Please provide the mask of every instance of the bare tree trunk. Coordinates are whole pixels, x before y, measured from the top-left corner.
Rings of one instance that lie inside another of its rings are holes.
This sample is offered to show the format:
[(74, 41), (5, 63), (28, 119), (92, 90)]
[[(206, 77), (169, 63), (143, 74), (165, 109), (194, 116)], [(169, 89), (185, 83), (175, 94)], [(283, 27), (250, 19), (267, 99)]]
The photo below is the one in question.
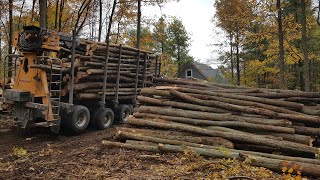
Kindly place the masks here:
[[(9, 43), (8, 54), (12, 54), (12, 48), (13, 32), (13, 0), (9, 0)], [(12, 58), (13, 57), (9, 56), (8, 65), (9, 68), (11, 66), (13, 62), (12, 63)], [(12, 71), (8, 71), (8, 78), (12, 77)]]
[(281, 4), (281, 0), (277, 0), (277, 4), (276, 4), (278, 11), (278, 19), (277, 17), (278, 25), (278, 31), (279, 49), (279, 58), (280, 76), (280, 88), (282, 89), (286, 89), (285, 72), (284, 52), (284, 47), (283, 43), (284, 39), (284, 36), (282, 28), (282, 15)]
[(101, 41), (102, 27), (102, 13), (103, 9), (102, 4), (102, 0), (99, 0), (99, 14), (100, 12), (99, 17), (99, 28), (98, 32), (99, 30), (98, 35), (98, 41), (100, 42)]
[(60, 3), (59, 19), (58, 24), (59, 26), (58, 31), (61, 32), (62, 28), (62, 18), (64, 6), (64, 0), (61, 0)]
[(59, 0), (56, 0), (55, 14), (55, 22), (54, 29), (57, 29), (58, 27), (58, 15), (59, 11), (58, 13), (59, 7)]
[(233, 83), (234, 81), (234, 69), (233, 54), (233, 43), (232, 45), (233, 36), (231, 32), (230, 34), (230, 56), (231, 70), (231, 78)]
[(20, 30), (21, 19), (23, 11), (23, 9), (25, 4), (25, 0), (23, 0), (20, 10), (20, 13), (18, 23), (18, 30)]
[(239, 46), (239, 32), (237, 32), (236, 37), (236, 62), (237, 78), (237, 85), (240, 85), (240, 61)]
[(89, 7), (88, 5), (85, 16), (83, 20), (78, 28), (77, 32), (76, 33), (77, 37), (78, 36), (82, 29), (87, 18), (89, 13), (88, 13), (90, 5)]
[(302, 15), (301, 19), (302, 31), (302, 48), (304, 60), (303, 68), (304, 76), (305, 91), (310, 91), (310, 71), (308, 55), (307, 39), (306, 28), (306, 0), (301, 0), (301, 5)]
[(34, 16), (35, 12), (34, 11), (36, 0), (33, 0), (32, 4), (32, 8), (31, 21), (35, 20), (34, 19)]
[(45, 29), (47, 28), (46, 24), (47, 26), (47, 1), (45, 0), (39, 0), (39, 7), (40, 23), (40, 27)]
[(138, 49), (140, 49), (141, 41), (141, 0), (138, 0), (138, 11), (137, 26), (137, 33), (136, 37), (137, 35), (136, 40), (137, 38), (136, 47)]

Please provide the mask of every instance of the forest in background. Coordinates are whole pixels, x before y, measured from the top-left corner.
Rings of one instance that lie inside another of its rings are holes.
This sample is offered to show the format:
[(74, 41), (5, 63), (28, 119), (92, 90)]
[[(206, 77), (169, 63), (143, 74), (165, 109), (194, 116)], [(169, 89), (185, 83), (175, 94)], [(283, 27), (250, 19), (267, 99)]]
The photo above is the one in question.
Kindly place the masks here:
[(220, 67), (226, 77), (234, 84), (258, 87), (290, 89), (295, 89), (309, 91), (319, 91), (320, 87), (320, 61), (319, 63), (320, 43), (319, 2), (306, 0), (216, 0), (215, 5), (217, 11), (213, 21), (226, 33), (225, 39), (229, 39), (223, 44), (229, 46), (228, 50), (220, 53), (220, 60), (224, 65)]
[[(89, 1), (77, 0), (35, 0), (31, 1), (21, 0), (6, 0), (0, 2), (0, 54), (2, 60), (6, 55), (11, 53), (9, 46), (12, 35), (10, 32), (21, 31), (24, 25), (32, 25), (41, 26), (40, 14), (44, 13), (44, 24), (47, 29), (54, 30), (71, 36), (81, 4), (84, 2), (89, 3), (79, 20), (79, 25), (76, 32), (77, 36), (91, 40), (102, 42), (106, 42), (109, 19), (114, 2), (116, 2), (115, 11), (111, 28), (110, 43), (123, 44), (130, 46), (135, 47), (137, 43), (137, 29), (138, 7), (138, 1), (118, 0), (120, 1), (104, 0), (93, 0)], [(180, 18), (163, 15), (159, 18), (147, 18), (142, 13), (141, 20), (140, 36), (141, 38), (140, 48), (157, 52), (161, 54), (162, 68), (162, 72), (165, 76), (172, 77), (177, 73), (179, 65), (194, 60), (189, 54), (190, 42), (190, 38)], [(142, 9), (149, 6), (154, 6), (161, 8), (171, 0), (140, 0)], [(10, 26), (10, 19), (12, 19), (12, 26)]]
[[(256, 87), (291, 89), (310, 91), (320, 91), (320, 64), (319, 60), (320, 44), (319, 2), (307, 0), (217, 0), (212, 2), (212, 10), (216, 9), (216, 14), (212, 22), (224, 31), (223, 43), (219, 44), (219, 38), (216, 43), (227, 48), (220, 48), (220, 57), (210, 61), (220, 61), (223, 65), (219, 67), (228, 83)], [(0, 58), (4, 58), (6, 54), (12, 52), (8, 45), (11, 44), (10, 40), (14, 31), (21, 31), (24, 25), (40, 25), (40, 4), (44, 4), (46, 17), (44, 20), (47, 28), (71, 35), (82, 0), (35, 0), (31, 1), (21, 0), (6, 0), (0, 2)], [(189, 53), (190, 45), (190, 37), (180, 18), (163, 15), (159, 18), (148, 18), (142, 14), (141, 25), (141, 48), (151, 50), (161, 54), (162, 66), (162, 74), (169, 77), (175, 76), (181, 64), (195, 60)], [(114, 1), (108, 0), (91, 0), (79, 20), (79, 27), (76, 33), (79, 37), (97, 41), (106, 41), (107, 27), (108, 21)], [(116, 7), (112, 25), (110, 39), (111, 43), (124, 44), (131, 46), (136, 46), (137, 36), (138, 1), (116, 0)], [(142, 9), (149, 6), (155, 6), (161, 8), (171, 0), (141, 0)], [(9, 25), (12, 18), (12, 26)]]

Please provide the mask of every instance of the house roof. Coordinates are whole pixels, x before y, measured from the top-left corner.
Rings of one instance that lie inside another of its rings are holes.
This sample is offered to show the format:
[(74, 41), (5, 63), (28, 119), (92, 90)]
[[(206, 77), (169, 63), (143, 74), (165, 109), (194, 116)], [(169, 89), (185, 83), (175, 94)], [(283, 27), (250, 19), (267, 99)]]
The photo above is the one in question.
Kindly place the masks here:
[(208, 78), (217, 77), (215, 76), (219, 73), (218, 69), (214, 69), (211, 67), (205, 64), (200, 63), (196, 62), (192, 62), (192, 63), (197, 70), (204, 76), (208, 79)]

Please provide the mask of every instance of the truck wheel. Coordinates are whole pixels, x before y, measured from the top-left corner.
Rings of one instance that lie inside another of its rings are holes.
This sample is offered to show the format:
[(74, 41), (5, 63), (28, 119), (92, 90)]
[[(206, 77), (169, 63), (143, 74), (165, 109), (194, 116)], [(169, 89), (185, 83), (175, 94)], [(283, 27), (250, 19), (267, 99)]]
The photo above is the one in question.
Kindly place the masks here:
[(121, 104), (123, 105), (119, 105), (119, 106), (116, 113), (116, 117), (118, 122), (121, 123), (127, 123), (128, 121), (128, 119), (131, 113), (131, 110), (129, 106), (127, 105)]
[(97, 129), (102, 130), (109, 128), (113, 125), (114, 119), (114, 114), (112, 110), (108, 108), (102, 108), (98, 110), (94, 113), (94, 115), (93, 120), (92, 118), (94, 124)]
[(87, 107), (79, 105), (74, 106), (72, 113), (68, 113), (68, 114), (66, 119), (64, 119), (65, 123), (64, 124), (67, 129), (74, 133), (79, 133), (84, 131), (87, 127), (90, 121), (90, 113)]

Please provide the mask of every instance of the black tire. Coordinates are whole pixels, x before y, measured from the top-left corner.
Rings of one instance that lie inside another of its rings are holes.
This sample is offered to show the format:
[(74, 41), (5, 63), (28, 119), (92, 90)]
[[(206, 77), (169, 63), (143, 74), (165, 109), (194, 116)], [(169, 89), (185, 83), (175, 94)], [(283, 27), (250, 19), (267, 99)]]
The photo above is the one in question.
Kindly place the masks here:
[(73, 107), (73, 111), (67, 114), (67, 115), (62, 121), (64, 126), (67, 130), (68, 132), (75, 133), (80, 133), (84, 131), (87, 127), (90, 121), (90, 113), (87, 107), (79, 105), (77, 105)]
[(128, 119), (131, 113), (132, 113), (130, 107), (127, 105), (121, 104), (123, 105), (119, 105), (116, 112), (116, 118), (118, 123), (127, 123), (128, 121)]
[(131, 113), (131, 115), (134, 111), (134, 109), (133, 105), (129, 104), (128, 106), (129, 106)]
[(113, 124), (114, 120), (114, 114), (112, 110), (108, 108), (100, 108), (102, 109), (98, 109), (95, 113), (94, 111), (94, 117), (92, 119), (94, 125), (97, 129), (102, 130), (110, 128)]

